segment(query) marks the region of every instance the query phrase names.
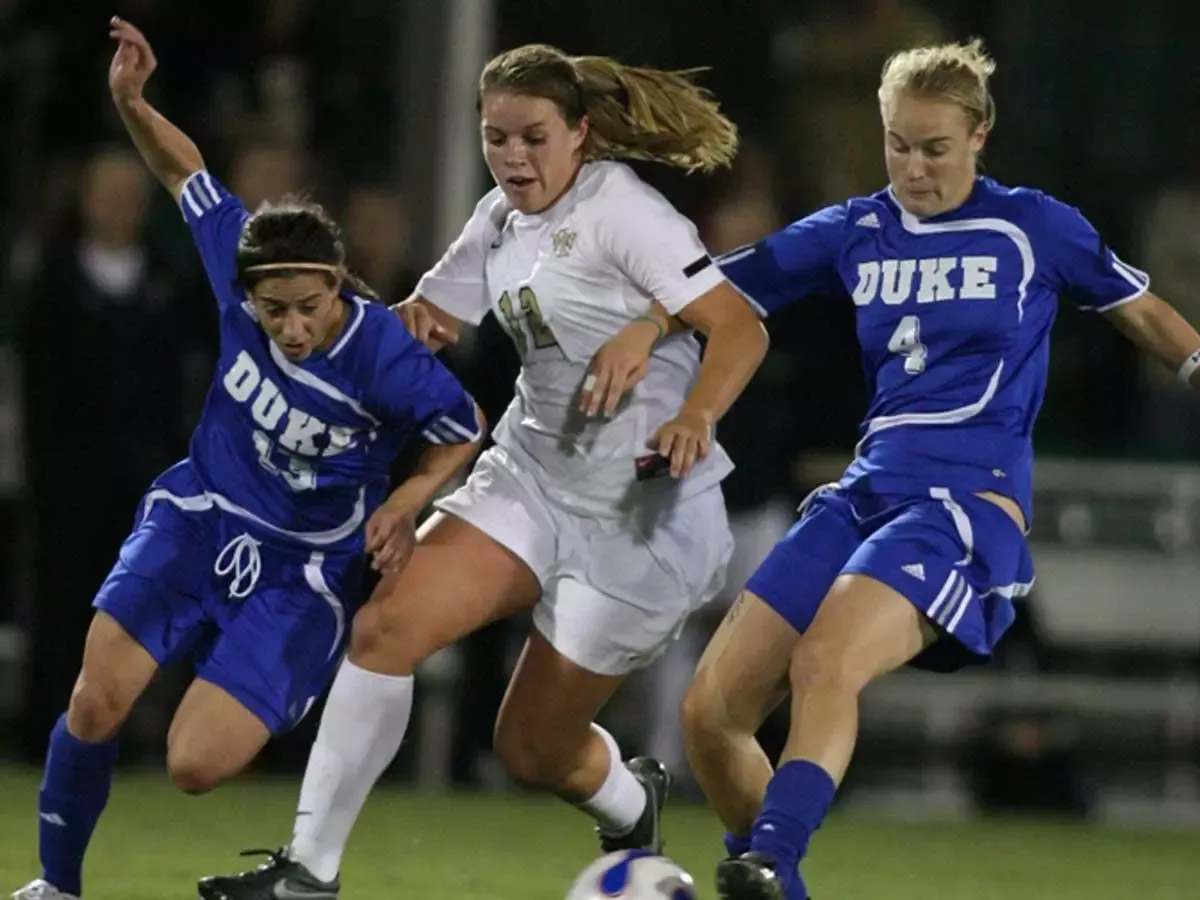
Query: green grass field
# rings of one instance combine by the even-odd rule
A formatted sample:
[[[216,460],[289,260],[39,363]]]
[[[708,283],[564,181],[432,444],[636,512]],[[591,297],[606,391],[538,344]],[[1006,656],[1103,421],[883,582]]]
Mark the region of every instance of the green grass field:
[[[901,824],[841,815],[831,820],[816,837],[806,875],[818,900],[1193,900],[1200,895],[1200,833],[1113,830],[1082,826],[1012,821]],[[384,788],[373,796],[352,840],[343,875],[344,900],[467,898],[471,900],[561,900],[573,876],[597,853],[587,819],[557,802],[510,796],[427,797]],[[241,781],[201,799],[176,794],[161,776],[121,774],[96,836],[85,873],[88,900],[188,900],[198,875],[244,868],[239,849],[281,844],[289,833],[298,782],[290,779]],[[37,772],[0,769],[0,897],[36,876],[35,817]],[[669,853],[693,872],[703,898],[712,898],[711,873],[719,852],[720,830],[706,807],[679,805],[668,810]]]

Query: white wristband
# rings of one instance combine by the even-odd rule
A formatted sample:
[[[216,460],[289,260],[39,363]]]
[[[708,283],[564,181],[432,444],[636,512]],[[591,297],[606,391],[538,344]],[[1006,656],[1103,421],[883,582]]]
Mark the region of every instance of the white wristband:
[[[1186,358],[1177,371],[1177,376],[1180,381],[1186,385],[1190,386],[1192,376],[1200,367],[1200,349],[1196,349]]]

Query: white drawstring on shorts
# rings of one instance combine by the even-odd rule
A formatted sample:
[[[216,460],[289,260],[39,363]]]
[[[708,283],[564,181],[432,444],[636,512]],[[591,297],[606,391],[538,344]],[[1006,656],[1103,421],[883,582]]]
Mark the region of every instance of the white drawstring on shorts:
[[[223,577],[232,573],[233,577],[229,586],[229,596],[238,599],[244,599],[253,590],[261,573],[260,542],[247,533],[243,533],[229,542],[217,557],[214,569],[217,576]]]

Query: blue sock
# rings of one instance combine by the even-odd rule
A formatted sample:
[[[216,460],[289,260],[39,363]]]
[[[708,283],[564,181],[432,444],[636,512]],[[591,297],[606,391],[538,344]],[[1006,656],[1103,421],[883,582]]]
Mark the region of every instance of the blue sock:
[[[750,851],[751,847],[751,841],[749,837],[727,832],[724,838],[724,844],[729,858],[734,858],[739,857]]]
[[[83,857],[109,795],[117,748],[116,739],[97,744],[82,741],[68,733],[65,713],[57,722],[51,734],[44,775],[39,795],[39,848],[44,878],[63,893],[81,895]]]
[[[752,831],[751,844],[753,850],[770,854],[776,861],[788,900],[805,900],[808,894],[798,871],[799,862],[806,853],[810,837],[818,828],[827,814],[836,790],[833,779],[823,768],[809,761],[795,760],[786,763],[777,770],[769,783],[762,811],[756,820]]]

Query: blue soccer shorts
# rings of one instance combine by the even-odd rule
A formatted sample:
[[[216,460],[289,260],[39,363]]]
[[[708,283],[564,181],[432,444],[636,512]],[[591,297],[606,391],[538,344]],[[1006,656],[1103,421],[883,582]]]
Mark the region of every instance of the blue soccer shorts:
[[[800,633],[806,632],[838,575],[859,574],[878,580],[900,593],[933,623],[944,637],[911,662],[915,667],[948,672],[970,663],[985,661],[1014,619],[1013,599],[1030,591],[1035,572],[1024,535],[1002,508],[975,495],[934,488],[925,496],[891,496],[847,491],[833,486],[817,491],[801,509],[800,518],[747,582],[746,589],[761,598]]]
[[[114,618],[163,667],[190,656],[197,676],[224,689],[277,734],[295,727],[330,682],[344,654],[351,621],[359,603],[365,563],[361,553],[330,553],[252,531],[244,519],[184,498],[160,496],[141,505],[135,526],[120,549],[119,559],[96,595],[93,606]]]

